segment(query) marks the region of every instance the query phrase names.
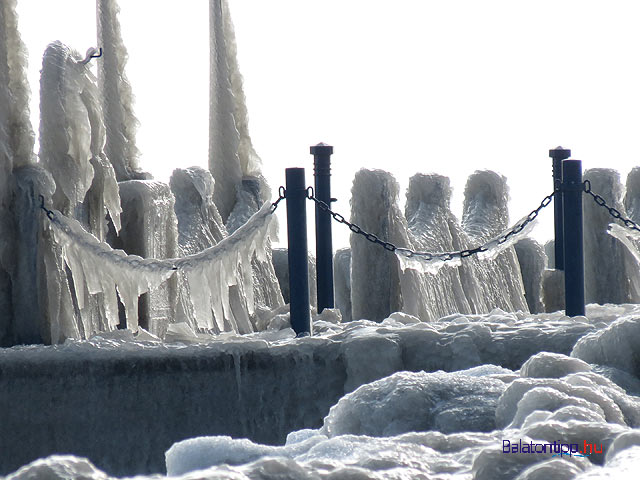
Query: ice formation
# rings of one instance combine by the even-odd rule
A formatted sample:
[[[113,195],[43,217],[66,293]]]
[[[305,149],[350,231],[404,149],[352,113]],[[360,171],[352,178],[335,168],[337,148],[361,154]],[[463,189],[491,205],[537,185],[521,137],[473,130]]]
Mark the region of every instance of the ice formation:
[[[235,34],[229,13],[228,0],[210,0],[210,101],[209,166],[216,183],[214,199],[222,218],[226,223],[236,203],[244,178],[253,177],[259,184],[259,205],[269,200],[270,194],[267,184],[260,172],[260,160],[253,147],[248,129],[248,118],[241,76],[237,63]]]
[[[356,175],[352,192],[352,221],[365,230],[400,247],[420,251],[437,252],[462,250],[489,243],[489,248],[481,259],[473,257],[459,259],[446,269],[440,269],[441,265],[425,265],[421,260],[407,259],[404,253],[397,252],[395,256],[370,243],[361,236],[352,234],[351,299],[354,318],[379,319],[395,311],[403,311],[427,321],[453,313],[486,313],[497,306],[507,311],[527,310],[519,263],[511,243],[498,243],[499,234],[507,229],[507,190],[505,178],[491,172],[477,172],[469,177],[465,194],[465,205],[462,226],[458,224],[450,209],[450,190],[448,178],[437,175],[417,175],[412,177],[407,195],[407,203],[404,216],[397,207],[398,185],[387,172],[361,170]]]
[[[117,0],[97,0],[97,11],[98,41],[103,49],[103,54],[98,64],[98,83],[106,130],[106,144],[104,148],[106,155],[111,161],[118,181],[149,178],[148,174],[141,172],[139,166],[139,152],[136,146],[136,133],[138,121],[133,110],[133,93],[125,71],[127,59],[127,49],[123,42],[118,17],[120,12]]]
[[[12,170],[31,165],[34,161],[33,149],[34,141],[34,134],[29,118],[29,87],[26,77],[27,54],[18,30],[15,0],[6,0],[0,6],[0,293],[0,345],[10,344],[12,340],[13,301],[11,292],[15,277],[19,272],[15,265],[14,253],[19,244],[12,233],[15,229],[12,201]]]
[[[527,304],[531,313],[540,313],[546,311],[543,299],[543,277],[547,261],[547,257],[541,245],[532,238],[525,238],[520,240],[514,245],[521,271]]]
[[[117,297],[121,299],[125,307],[127,327],[134,331],[138,329],[138,296],[156,288],[176,271],[184,272],[194,313],[196,326],[203,328],[216,328],[220,331],[233,330],[238,332],[238,318],[234,316],[229,291],[230,286],[242,287],[249,315],[253,314],[254,305],[251,260],[254,254],[261,260],[265,260],[266,243],[273,232],[273,217],[270,210],[270,206],[267,202],[255,215],[232,235],[224,239],[215,246],[188,256],[163,260],[157,258],[146,259],[133,255],[127,255],[121,250],[115,250],[83,229],[79,222],[66,217],[59,212],[54,212],[51,219],[56,243],[62,247],[62,256],[72,275],[79,310],[84,310],[85,287],[90,294],[101,294],[108,324],[95,327],[85,325],[85,331],[106,331],[114,329],[119,322],[117,304]],[[161,197],[158,195],[145,195],[149,199]],[[151,208],[139,208],[143,212],[153,211]],[[147,185],[144,181],[130,181],[142,184]],[[167,242],[160,241],[159,245],[166,246]],[[158,254],[144,250],[144,254]],[[224,325],[225,318],[232,324]],[[140,248],[149,247],[143,243]]]
[[[585,300],[589,303],[635,303],[640,301],[640,276],[637,263],[633,261],[629,253],[619,240],[606,234],[609,224],[615,221],[608,211],[595,203],[589,195],[584,196],[584,247],[585,269]],[[619,173],[611,169],[598,168],[585,171],[584,178],[590,181],[592,191],[604,198],[608,205],[620,211],[625,218],[627,216],[622,201],[622,188]],[[632,193],[627,191],[627,203],[633,204]]]

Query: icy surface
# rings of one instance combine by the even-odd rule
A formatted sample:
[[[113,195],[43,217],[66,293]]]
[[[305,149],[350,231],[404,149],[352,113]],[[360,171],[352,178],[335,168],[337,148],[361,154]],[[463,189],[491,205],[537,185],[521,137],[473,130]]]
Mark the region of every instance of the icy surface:
[[[640,402],[619,386],[640,382],[634,375],[566,356],[578,340],[590,332],[609,332],[626,319],[640,316],[638,305],[588,306],[586,318],[568,318],[558,313],[533,316],[496,311],[483,315],[452,315],[427,325],[406,314],[396,313],[381,323],[361,320],[343,324],[335,314],[316,317],[316,336],[297,340],[289,328],[242,336],[227,333],[212,337],[195,333],[185,325],[171,325],[172,343],[163,343],[145,332],[115,331],[84,341],[70,341],[55,347],[25,347],[0,350],[3,373],[0,382],[0,448],[9,453],[6,459],[21,458],[21,464],[50,452],[63,451],[85,454],[108,472],[159,472],[164,452],[176,441],[201,435],[205,437],[176,444],[167,458],[169,471],[177,475],[198,468],[213,468],[196,478],[225,478],[226,473],[249,476],[268,467],[294,478],[342,478],[357,470],[366,478],[416,478],[419,474],[457,478],[514,478],[531,468],[524,478],[533,478],[536,470],[551,472],[599,471],[635,444],[640,420]],[[503,440],[530,442],[593,443],[602,451],[587,458],[502,452]],[[80,460],[52,458],[36,468],[62,468]],[[110,427],[125,410],[130,417],[125,429]],[[635,363],[635,350],[621,349],[617,356]],[[50,428],[50,438],[31,434],[32,428]],[[24,427],[25,442],[14,436],[18,423]],[[56,404],[57,415],[48,416],[43,405]],[[69,389],[66,372],[72,372],[73,388]],[[96,429],[103,433],[98,439],[90,434]]]

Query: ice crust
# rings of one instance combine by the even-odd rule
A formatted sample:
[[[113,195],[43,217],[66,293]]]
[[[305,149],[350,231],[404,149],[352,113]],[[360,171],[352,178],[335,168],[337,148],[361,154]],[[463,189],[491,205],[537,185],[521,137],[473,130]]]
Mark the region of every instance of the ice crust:
[[[296,339],[290,329],[241,336],[227,333],[213,338],[173,329],[180,343],[163,343],[140,330],[137,336],[128,330],[103,333],[88,341],[70,341],[55,347],[25,347],[0,350],[1,382],[12,382],[20,388],[0,388],[0,447],[9,453],[15,450],[15,422],[49,426],[58,442],[89,435],[80,449],[67,442],[64,450],[83,453],[108,471],[137,472],[160,471],[157,449],[194,435],[220,435],[178,443],[167,456],[170,474],[179,475],[195,468],[213,467],[198,478],[223,478],[230,472],[242,479],[268,467],[294,478],[340,478],[357,470],[366,478],[414,478],[418,475],[444,475],[448,472],[452,478],[513,478],[535,465],[546,471],[599,470],[593,465],[607,465],[634,444],[639,425],[640,402],[608,378],[624,378],[591,363],[567,356],[575,343],[590,332],[608,331],[625,318],[639,316],[638,305],[604,306],[590,305],[585,318],[567,318],[559,313],[534,316],[497,311],[482,315],[452,315],[427,325],[406,314],[395,314],[381,323],[361,320],[342,325],[329,317],[316,320],[315,337]],[[589,441],[603,445],[604,451],[587,459],[502,453],[502,439],[577,442]],[[125,430],[106,428],[100,440],[91,440],[89,430],[99,429],[121,415],[125,407],[132,417]],[[28,385],[40,392],[36,401],[59,406],[55,418],[46,415],[46,409],[19,399],[34,396]],[[32,444],[9,457],[30,460],[27,453],[46,440],[30,434]],[[69,393],[63,372],[73,372],[75,393]],[[105,398],[122,398],[118,405],[100,406]],[[166,393],[141,402],[152,390]],[[103,415],[89,416],[87,408],[101,410]],[[74,428],[79,418],[85,418],[81,432]],[[618,452],[608,453],[618,437]],[[70,460],[49,459],[52,465]],[[632,363],[635,352],[626,351]]]

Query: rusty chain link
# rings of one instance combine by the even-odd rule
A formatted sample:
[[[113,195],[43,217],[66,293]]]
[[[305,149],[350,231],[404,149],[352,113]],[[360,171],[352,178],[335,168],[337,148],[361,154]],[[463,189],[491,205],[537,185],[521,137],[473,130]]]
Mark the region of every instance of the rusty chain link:
[[[500,245],[505,243],[509,238],[521,232],[530,223],[535,220],[541,210],[551,203],[555,193],[553,192],[544,198],[538,207],[513,227],[506,233],[476,248],[452,252],[435,253],[425,252],[417,252],[406,248],[398,247],[391,243],[380,239],[374,234],[367,232],[356,224],[348,221],[341,215],[332,211],[328,204],[314,197],[313,187],[307,187],[307,198],[315,202],[320,209],[330,214],[336,222],[346,224],[353,233],[363,236],[367,240],[382,247],[391,252],[397,252],[409,258],[416,256],[422,257],[428,261],[433,260],[448,261],[457,258],[465,258],[488,250],[492,244]]]
[[[584,192],[592,197],[596,204],[606,209],[613,218],[619,220],[624,223],[626,227],[640,232],[640,227],[633,221],[629,219],[622,216],[621,212],[614,208],[608,205],[603,197],[595,193],[591,189],[591,184],[589,180],[584,180],[583,184],[584,188]]]

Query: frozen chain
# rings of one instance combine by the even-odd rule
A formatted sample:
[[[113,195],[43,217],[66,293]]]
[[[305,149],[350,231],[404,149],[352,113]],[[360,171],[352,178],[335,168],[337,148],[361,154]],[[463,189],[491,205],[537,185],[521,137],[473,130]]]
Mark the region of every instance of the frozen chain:
[[[423,252],[418,252],[405,248],[398,247],[391,243],[381,240],[374,234],[367,232],[357,225],[348,221],[341,215],[332,211],[328,205],[314,196],[313,187],[307,187],[307,198],[315,202],[318,207],[322,210],[329,213],[335,221],[347,225],[352,232],[362,236],[372,243],[380,245],[388,251],[400,253],[409,258],[416,256],[423,257],[427,260],[433,260],[448,261],[457,258],[463,258],[471,256],[475,254],[487,251],[492,243],[496,242],[496,239],[475,248],[452,252],[437,253]],[[509,238],[519,233],[530,223],[535,220],[541,210],[545,207],[550,204],[554,196],[555,192],[553,192],[544,198],[538,207],[531,212],[523,221],[518,223],[506,233],[497,239],[497,245],[504,244]]]
[[[624,223],[626,227],[640,232],[640,227],[633,221],[627,218],[624,218],[620,212],[616,209],[608,205],[603,197],[595,193],[591,189],[591,184],[589,180],[585,180],[583,183],[584,187],[584,192],[592,197],[596,204],[606,209],[613,218],[619,220]]]

